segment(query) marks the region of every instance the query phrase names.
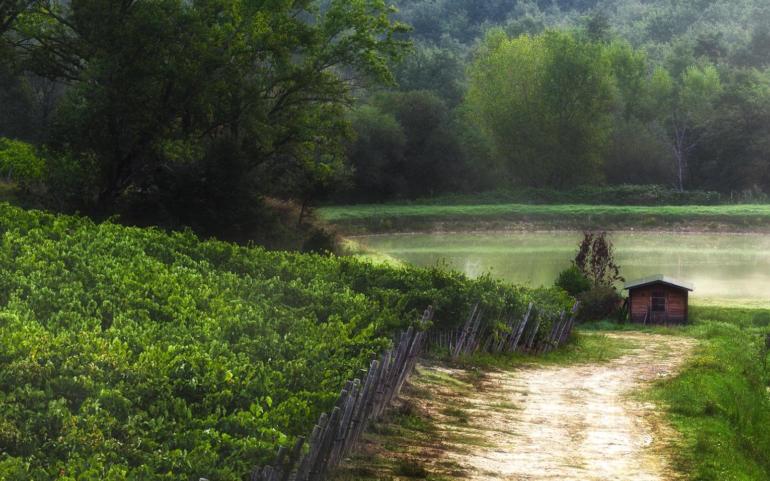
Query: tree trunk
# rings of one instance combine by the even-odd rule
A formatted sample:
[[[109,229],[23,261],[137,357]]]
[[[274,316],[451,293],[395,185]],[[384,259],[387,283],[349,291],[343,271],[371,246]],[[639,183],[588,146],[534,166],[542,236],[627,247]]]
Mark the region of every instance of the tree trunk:
[[[682,127],[676,126],[674,132],[674,147],[673,145],[674,154],[677,166],[677,187],[680,192],[684,192],[685,183],[685,179],[687,171],[687,151],[689,150],[685,145],[687,134],[687,129]]]
[[[297,227],[301,227],[304,218],[308,203],[308,199],[303,199],[302,201],[300,210],[299,215]]]

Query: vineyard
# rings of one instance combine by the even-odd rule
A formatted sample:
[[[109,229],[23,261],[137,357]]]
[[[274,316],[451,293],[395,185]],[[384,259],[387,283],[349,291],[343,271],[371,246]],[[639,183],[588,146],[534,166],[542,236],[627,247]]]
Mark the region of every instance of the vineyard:
[[[275,252],[216,241],[203,241],[190,233],[169,233],[24,210],[0,203],[0,464],[0,480],[187,480],[202,477],[224,481],[247,479],[253,467],[273,460],[278,446],[289,446],[312,428],[319,415],[333,407],[343,385],[393,342],[394,333],[413,324],[428,304],[435,306],[434,327],[444,329],[461,327],[476,302],[488,313],[486,331],[506,333],[507,326],[492,319],[524,314],[530,303],[555,312],[569,307],[569,300],[558,291],[521,289],[484,277],[474,280],[439,269],[378,267],[355,259]]]

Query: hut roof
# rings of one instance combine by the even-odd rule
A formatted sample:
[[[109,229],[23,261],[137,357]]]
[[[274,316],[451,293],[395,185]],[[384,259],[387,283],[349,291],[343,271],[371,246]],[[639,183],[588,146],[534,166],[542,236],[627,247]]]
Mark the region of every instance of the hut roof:
[[[690,291],[694,291],[694,285],[691,283],[682,281],[660,274],[633,281],[626,283],[624,287],[626,290],[643,287],[655,284],[664,284],[673,287],[683,289]]]

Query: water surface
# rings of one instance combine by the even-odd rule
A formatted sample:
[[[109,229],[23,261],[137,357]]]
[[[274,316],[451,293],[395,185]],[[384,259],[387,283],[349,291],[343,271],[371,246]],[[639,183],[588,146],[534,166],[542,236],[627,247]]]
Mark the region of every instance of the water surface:
[[[693,302],[761,306],[770,305],[770,235],[752,234],[698,234],[690,233],[631,232],[611,234],[622,276],[629,280],[656,274],[663,274],[694,283],[696,288],[693,298]],[[474,277],[489,272],[494,276],[516,283],[535,287],[552,285],[559,272],[569,266],[582,235],[577,232],[537,232],[485,233],[395,234],[359,237],[355,239],[369,249],[415,265],[426,266],[444,264]]]

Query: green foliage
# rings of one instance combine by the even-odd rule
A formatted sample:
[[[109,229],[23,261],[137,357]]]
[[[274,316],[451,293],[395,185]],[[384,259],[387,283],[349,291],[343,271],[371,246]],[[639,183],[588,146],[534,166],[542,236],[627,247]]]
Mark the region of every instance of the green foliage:
[[[452,48],[444,48],[423,44],[417,44],[414,51],[407,55],[405,59],[393,69],[400,90],[407,92],[412,91],[435,91],[439,97],[451,106],[459,104],[464,96],[465,60],[463,54]]]
[[[752,324],[757,327],[766,327],[770,326],[770,312],[758,312],[753,315],[752,320]]]
[[[216,241],[201,241],[190,233],[167,233],[23,210],[0,203],[0,439],[0,479],[162,480],[214,479],[228,481],[243,480],[255,465],[271,460],[278,445],[288,445],[294,436],[307,434],[320,413],[331,408],[340,388],[388,344],[394,331],[408,326],[429,303],[437,307],[436,324],[449,327],[463,322],[472,304],[480,299],[487,313],[523,310],[531,299],[550,309],[561,309],[569,302],[558,293],[522,290],[485,278],[472,281],[459,274],[435,269],[385,268],[346,258],[273,252]]]
[[[38,155],[34,146],[24,142],[16,140],[4,138],[0,138],[0,175],[3,175],[24,185],[41,181],[44,176],[46,167],[45,160]]]
[[[368,198],[377,200],[395,197],[404,190],[401,172],[404,166],[404,153],[406,146],[406,137],[403,129],[393,114],[382,112],[374,106],[363,106],[352,113],[351,119],[356,131],[356,141],[350,144],[348,156],[353,162],[355,187]]]
[[[537,2],[503,0],[478,4],[469,0],[424,2],[400,1],[400,17],[415,27],[413,34],[421,51],[444,51],[444,58],[475,54],[477,59],[470,71],[470,88],[466,97],[477,117],[465,124],[470,131],[482,127],[495,150],[494,157],[510,166],[512,157],[523,158],[508,175],[495,175],[493,187],[509,186],[512,179],[526,185],[558,184],[564,181],[525,177],[546,159],[562,159],[568,174],[587,182],[662,184],[716,190],[745,198],[761,198],[770,188],[770,168],[768,162],[768,89],[761,86],[768,78],[770,36],[767,27],[770,11],[764,3],[753,0],[729,0],[675,2],[623,0]],[[613,106],[609,125],[605,115],[592,115],[575,128],[556,131],[541,128],[554,126],[552,112],[535,104],[548,104],[548,93],[537,90],[541,81],[557,87],[565,78],[580,79],[580,73],[563,61],[560,68],[550,69],[539,82],[533,73],[542,67],[534,57],[508,72],[500,64],[487,68],[500,78],[480,76],[480,58],[491,58],[490,47],[482,40],[492,27],[491,44],[496,48],[503,32],[521,44],[557,29],[585,44],[602,45],[612,73]],[[576,101],[589,84],[578,82],[556,89],[575,95],[577,115],[591,115],[591,106]],[[586,151],[587,144],[597,147],[593,154],[571,165],[567,159]],[[596,129],[595,143],[583,143],[592,120],[599,124],[605,124]],[[438,90],[450,83],[437,76],[434,84],[422,82],[420,88]],[[558,48],[579,63],[583,58],[567,45]],[[557,152],[561,140],[576,151]],[[533,54],[522,49],[517,54],[523,59]],[[515,102],[516,98],[527,98],[529,103]],[[513,123],[512,118],[533,120]],[[603,99],[597,93],[586,98]],[[562,108],[567,117],[576,115]],[[478,100],[487,97],[486,107]],[[470,190],[482,189],[477,183]],[[492,117],[490,109],[501,116]]]
[[[380,0],[346,0],[256,3],[239,0],[179,2],[173,0],[132,2],[130,8],[110,0],[86,0],[75,2],[36,2],[14,22],[10,36],[26,39],[17,57],[28,73],[68,85],[55,100],[55,128],[45,140],[58,153],[85,163],[95,160],[96,175],[80,179],[84,193],[81,204],[108,215],[127,205],[160,204],[180,190],[203,192],[202,198],[216,197],[218,187],[202,180],[192,187],[186,174],[195,169],[200,180],[228,176],[211,170],[240,166],[234,174],[250,182],[252,195],[287,193],[302,199],[315,199],[335,182],[343,164],[343,143],[350,134],[343,109],[350,99],[348,73],[371,82],[392,82],[389,64],[399,58],[407,42],[395,37],[405,28],[391,19],[391,8]],[[165,214],[172,214],[175,206],[163,204]],[[217,199],[208,199],[207,208],[212,209]],[[223,148],[229,158],[220,165]],[[147,221],[157,221],[145,208]]]
[[[582,272],[579,268],[574,265],[573,265],[561,272],[560,273],[555,283],[556,286],[564,290],[572,296],[576,296],[591,289],[592,285],[590,281]]]
[[[615,318],[622,304],[622,298],[614,287],[602,286],[597,286],[577,296],[580,305],[579,318],[583,321],[588,321],[601,320]]]
[[[353,114],[353,124],[359,138],[350,146],[349,155],[354,171],[354,187],[348,197],[358,201],[379,201],[394,198],[412,198],[436,192],[449,192],[461,188],[465,183],[463,176],[466,158],[457,134],[459,126],[455,124],[446,103],[434,93],[427,91],[411,91],[377,95],[371,99],[371,105],[363,106]]]
[[[512,176],[523,185],[560,187],[594,181],[598,178],[603,152],[607,144],[614,98],[612,65],[604,45],[585,41],[570,33],[550,31],[534,37],[509,38],[501,32],[493,30],[488,35],[471,69],[470,84],[466,100],[479,126],[490,134],[497,154],[504,158]]]

